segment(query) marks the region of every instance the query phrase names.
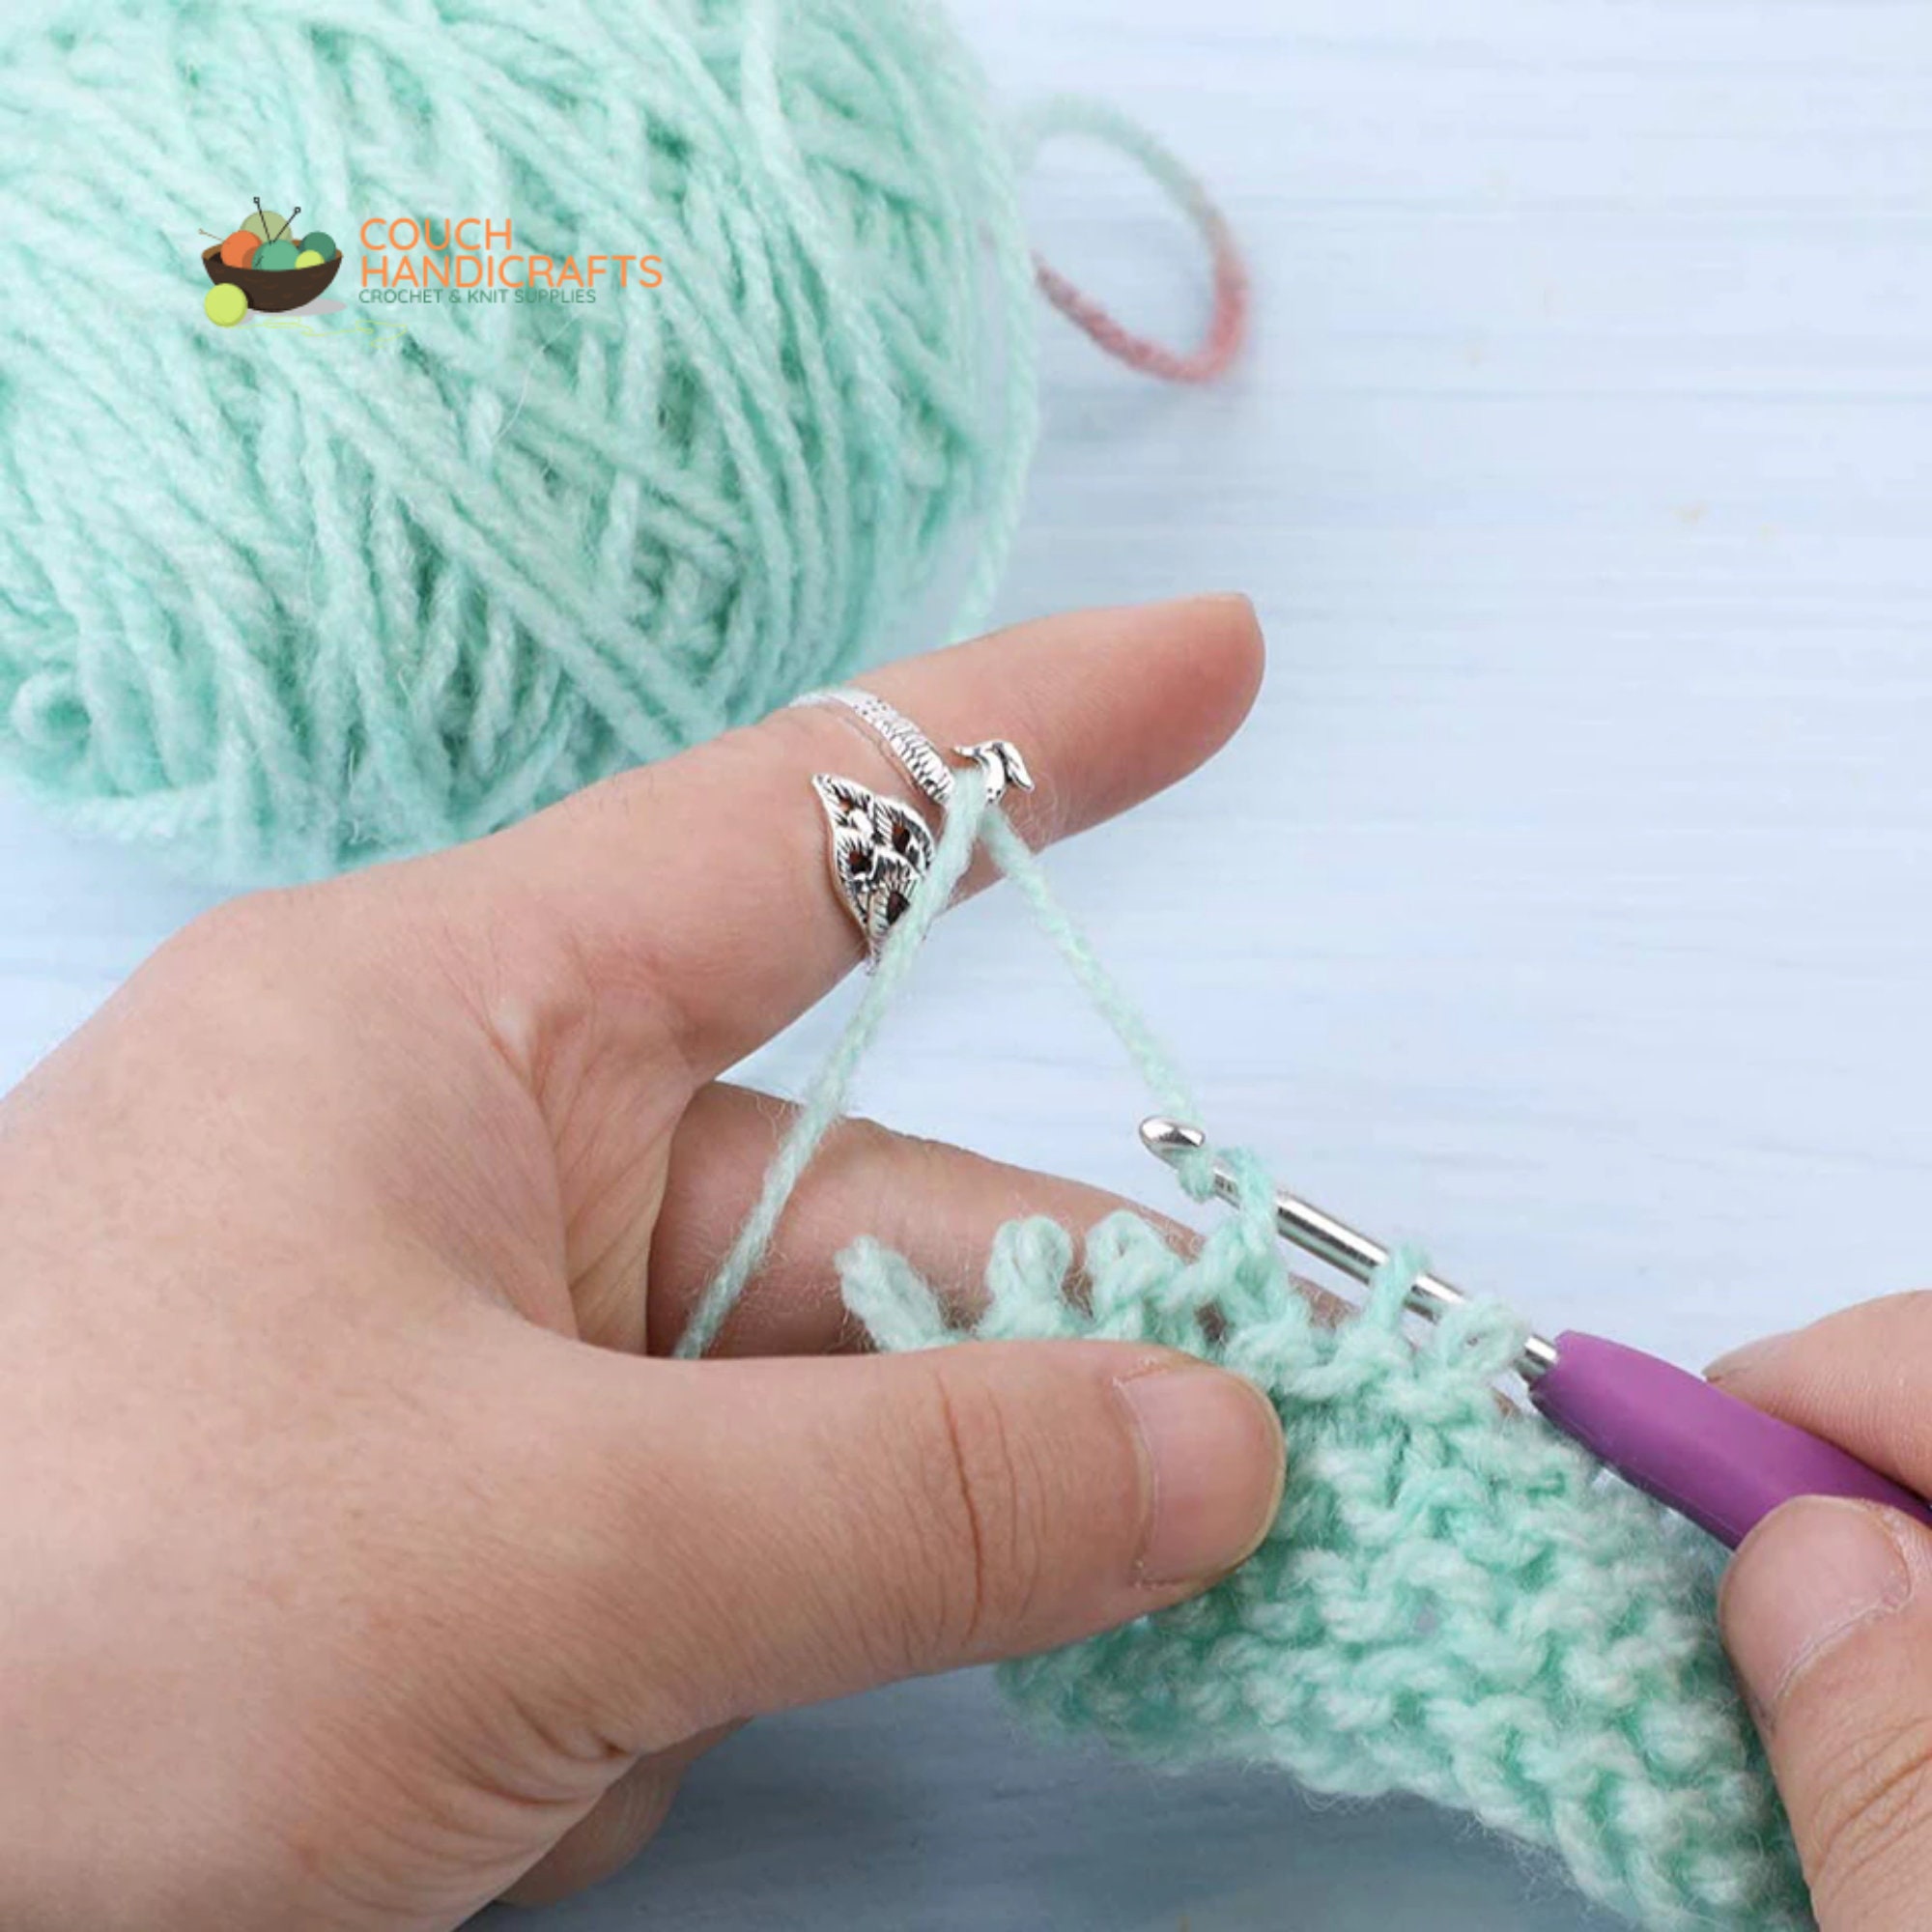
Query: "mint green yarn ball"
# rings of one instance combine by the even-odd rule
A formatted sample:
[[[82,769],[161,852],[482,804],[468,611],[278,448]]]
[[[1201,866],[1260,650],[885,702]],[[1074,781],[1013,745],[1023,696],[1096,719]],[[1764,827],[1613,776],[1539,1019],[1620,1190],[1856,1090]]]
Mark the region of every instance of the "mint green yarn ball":
[[[0,110],[36,137],[0,146],[11,257],[0,286],[0,780],[22,783],[75,824],[149,847],[182,868],[235,884],[308,878],[488,833],[612,772],[665,755],[982,614],[1017,513],[1033,435],[1032,281],[1006,142],[973,66],[940,14],[918,0],[588,0],[562,10],[474,0],[44,0],[0,23]],[[517,256],[660,258],[662,287],[597,282],[594,301],[364,302],[367,222],[510,221]],[[292,327],[210,328],[200,250],[253,200],[315,209],[350,252],[326,304]],[[114,208],[116,248],[75,253],[75,224]],[[101,130],[140,128],[141,166]]]
[[[298,263],[299,251],[293,241],[277,240],[261,244],[249,264],[251,270],[276,272],[294,269]]]

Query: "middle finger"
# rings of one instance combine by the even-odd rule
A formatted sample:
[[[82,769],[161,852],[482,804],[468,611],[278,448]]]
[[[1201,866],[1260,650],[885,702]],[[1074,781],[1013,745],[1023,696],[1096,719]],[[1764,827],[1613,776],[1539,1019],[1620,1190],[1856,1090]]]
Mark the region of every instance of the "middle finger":
[[[1184,1253],[1198,1245],[1199,1236],[1179,1222],[1101,1188],[999,1162],[945,1143],[901,1135],[868,1121],[847,1120],[832,1129],[789,1205],[767,1256],[709,1352],[715,1355],[761,1356],[832,1352],[867,1346],[841,1299],[836,1259],[853,1239],[868,1235],[906,1258],[954,1317],[971,1320],[985,1306],[984,1271],[993,1237],[1006,1222],[1037,1214],[1055,1220],[1078,1237],[1111,1213],[1127,1208],[1150,1222]],[[696,1095],[673,1142],[668,1181],[651,1250],[645,1330],[650,1353],[669,1353],[756,1196],[766,1167],[792,1119],[792,1107],[755,1091],[719,1083]],[[1323,1320],[1346,1313],[1346,1304],[1301,1282]]]

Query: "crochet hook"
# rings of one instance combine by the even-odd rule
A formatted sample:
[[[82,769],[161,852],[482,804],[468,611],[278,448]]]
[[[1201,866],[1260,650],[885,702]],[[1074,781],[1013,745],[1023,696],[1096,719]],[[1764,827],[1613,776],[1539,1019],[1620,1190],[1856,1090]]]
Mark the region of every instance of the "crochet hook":
[[[1817,1493],[1884,1503],[1932,1525],[1932,1507],[1847,1452],[1722,1391],[1701,1378],[1629,1347],[1588,1334],[1565,1331],[1552,1341],[1532,1334],[1515,1364],[1539,1413],[1634,1484],[1734,1548],[1762,1518],[1793,1496]],[[1364,1284],[1389,1260],[1389,1249],[1303,1200],[1283,1191],[1272,1200],[1275,1226],[1284,1239]],[[1208,1146],[1200,1129],[1158,1117],[1144,1122],[1140,1136],[1150,1151],[1171,1164]],[[1421,1273],[1407,1289],[1406,1307],[1433,1321],[1471,1297],[1435,1274]],[[1241,1186],[1232,1170],[1216,1162],[1213,1186],[1221,1199],[1238,1206]]]

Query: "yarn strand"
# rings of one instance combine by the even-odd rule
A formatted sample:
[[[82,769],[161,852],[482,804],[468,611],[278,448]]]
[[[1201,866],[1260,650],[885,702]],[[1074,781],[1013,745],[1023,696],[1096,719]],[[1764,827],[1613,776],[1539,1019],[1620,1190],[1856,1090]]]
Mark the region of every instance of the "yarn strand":
[[[785,1208],[827,1133],[844,1112],[854,1073],[911,973],[921,946],[966,875],[984,820],[994,809],[987,804],[982,773],[976,767],[957,772],[946,821],[931,865],[913,896],[911,906],[890,935],[855,1012],[803,1095],[798,1110],[765,1176],[758,1198],[720,1269],[702,1295],[675,1348],[677,1358],[692,1359],[706,1353],[764,1258]]]
[[[765,1175],[759,1197],[676,1345],[677,1357],[692,1359],[706,1353],[762,1262],[786,1206],[830,1129],[844,1112],[856,1069],[912,972],[917,955],[961,882],[980,842],[1015,888],[1042,932],[1055,946],[1147,1083],[1156,1109],[1182,1120],[1198,1118],[1189,1091],[1164,1047],[1101,962],[1092,944],[1054,895],[1041,866],[997,805],[989,804],[978,766],[955,772],[954,789],[932,865],[889,941],[854,1013],[801,1096],[797,1113]],[[1212,1191],[1213,1154],[1199,1150],[1174,1168],[1197,1199]]]

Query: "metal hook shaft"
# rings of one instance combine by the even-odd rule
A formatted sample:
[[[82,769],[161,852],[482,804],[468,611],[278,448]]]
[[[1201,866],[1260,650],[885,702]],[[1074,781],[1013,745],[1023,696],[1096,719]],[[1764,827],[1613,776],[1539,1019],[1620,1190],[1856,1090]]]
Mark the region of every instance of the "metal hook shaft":
[[[1389,1249],[1311,1204],[1284,1191],[1274,1195],[1272,1206],[1277,1232],[1289,1242],[1365,1285],[1388,1260]],[[1198,1128],[1155,1116],[1142,1122],[1140,1137],[1149,1151],[1170,1165],[1208,1147],[1207,1136]],[[1433,1322],[1451,1310],[1468,1305],[1469,1295],[1434,1274],[1421,1273],[1410,1283],[1405,1305]],[[1532,1381],[1555,1365],[1556,1353],[1550,1342],[1533,1334],[1526,1342],[1518,1362],[1519,1372]],[[1214,1190],[1222,1200],[1238,1206],[1241,1188],[1232,1170],[1217,1160],[1213,1170]]]

